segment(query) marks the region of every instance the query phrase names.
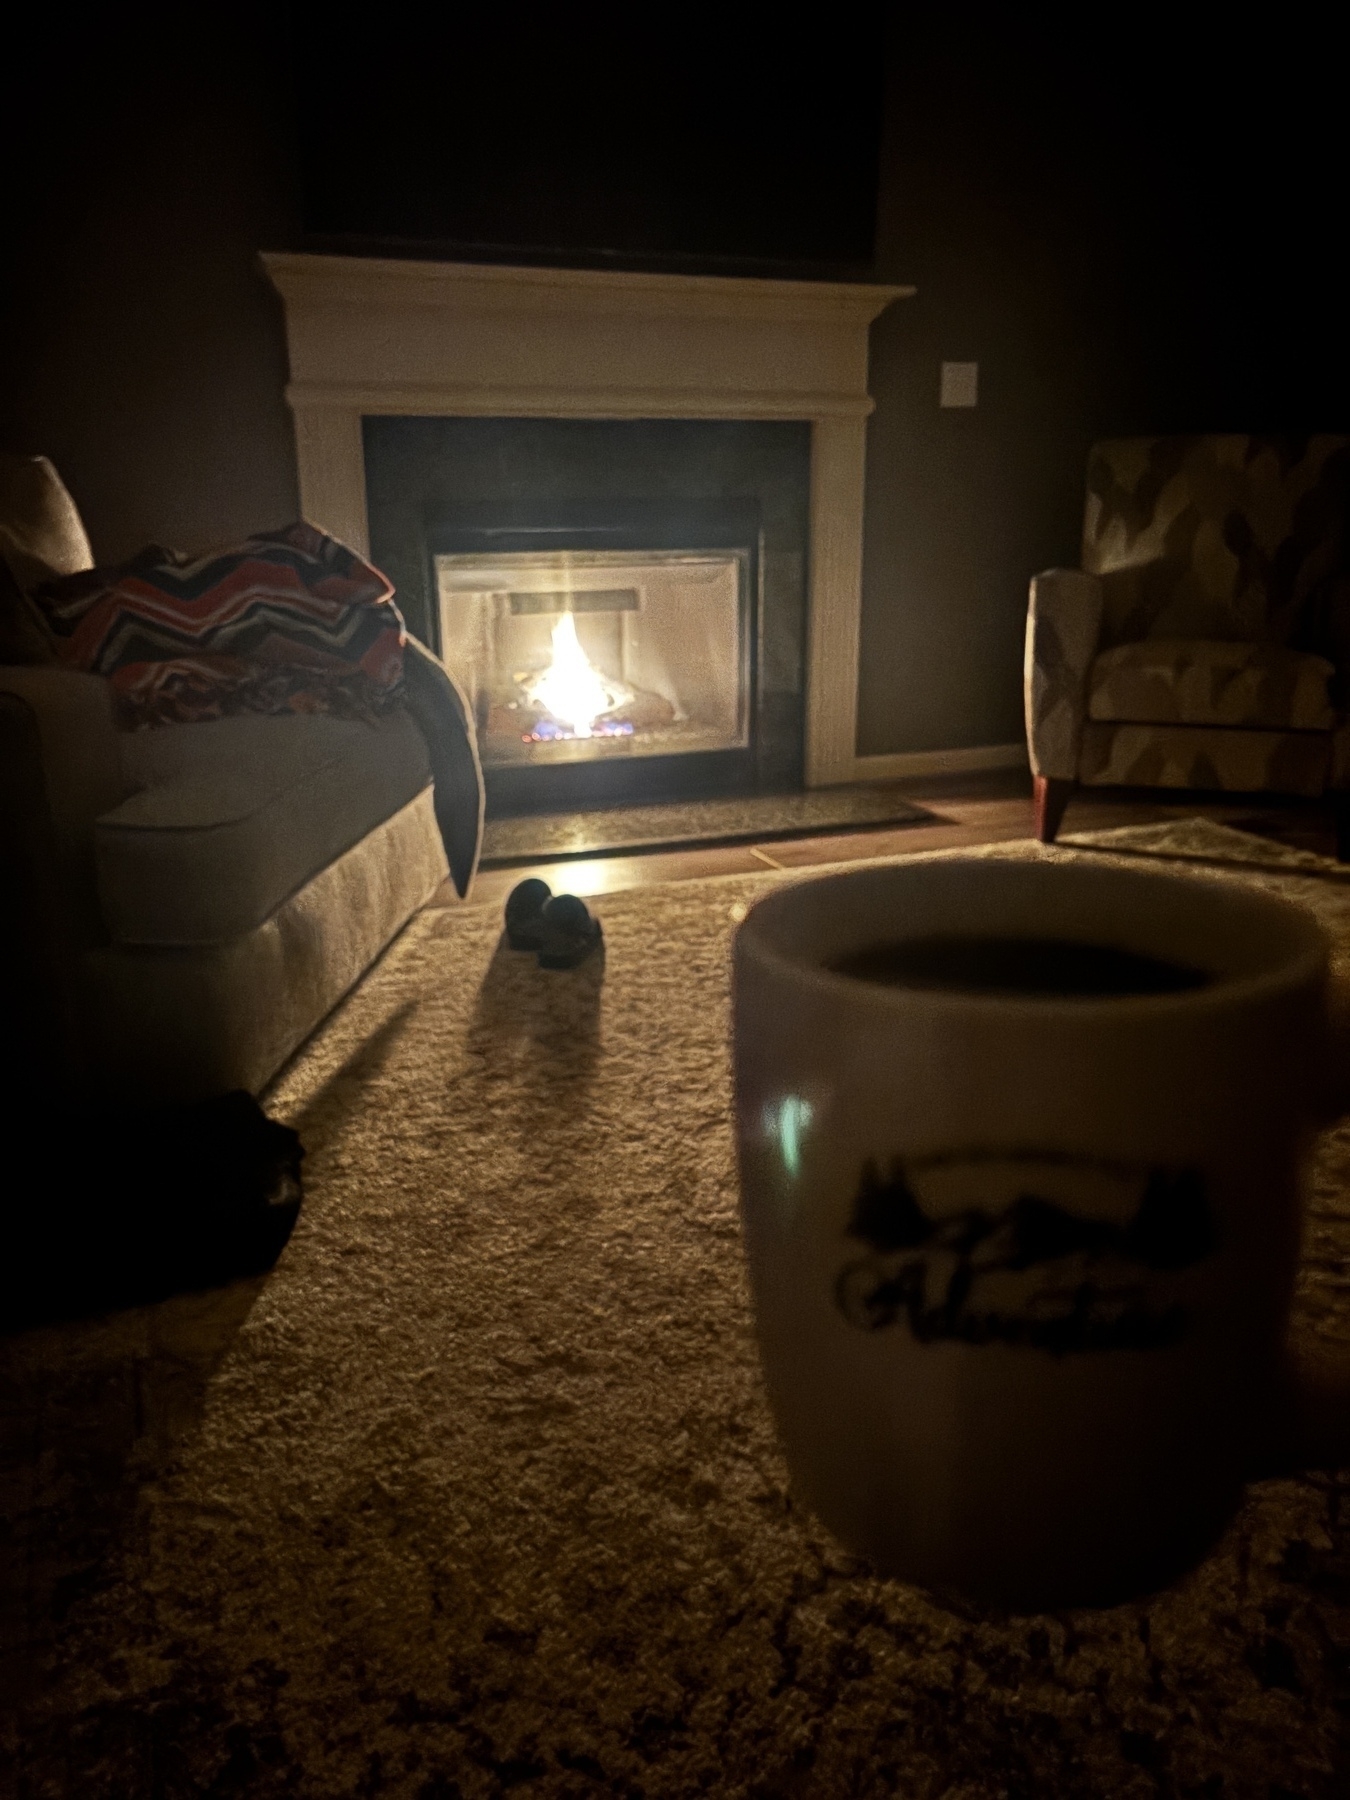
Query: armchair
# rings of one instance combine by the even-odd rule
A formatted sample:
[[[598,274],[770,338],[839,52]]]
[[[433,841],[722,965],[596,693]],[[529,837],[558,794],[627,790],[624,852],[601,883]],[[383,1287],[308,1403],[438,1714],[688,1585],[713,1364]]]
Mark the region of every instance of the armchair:
[[[1039,573],[1031,582],[1024,671],[1025,712],[1039,839],[1053,842],[1075,785],[1121,785],[1334,796],[1339,856],[1350,854],[1350,542],[1345,528],[1350,485],[1350,435],[1276,439],[1229,434],[1107,440],[1089,453],[1081,569]]]

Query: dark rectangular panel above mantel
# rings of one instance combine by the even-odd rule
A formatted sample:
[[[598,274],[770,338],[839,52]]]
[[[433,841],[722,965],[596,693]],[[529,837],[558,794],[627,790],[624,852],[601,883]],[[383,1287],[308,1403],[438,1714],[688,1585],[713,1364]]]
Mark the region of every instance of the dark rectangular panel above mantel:
[[[426,10],[398,3],[346,13],[303,3],[294,9],[305,76],[297,85],[304,226],[310,248],[416,255],[419,244],[449,258],[645,264],[665,268],[728,265],[747,271],[866,276],[872,264],[882,103],[880,21],[839,15],[799,33],[766,27],[762,16],[703,23],[671,13],[650,23],[560,11],[467,18],[465,9]]]

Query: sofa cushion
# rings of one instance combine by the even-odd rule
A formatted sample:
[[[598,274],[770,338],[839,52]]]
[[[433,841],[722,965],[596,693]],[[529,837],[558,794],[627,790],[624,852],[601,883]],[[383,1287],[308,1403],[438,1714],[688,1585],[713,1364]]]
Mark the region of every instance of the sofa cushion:
[[[1121,645],[1095,658],[1089,677],[1089,717],[1096,720],[1144,723],[1240,726],[1280,730],[1329,730],[1335,717],[1327,686],[1335,667],[1326,659],[1268,643],[1156,638]]]
[[[419,793],[431,778],[424,740],[409,716],[399,708],[374,725],[327,716],[243,716],[122,735],[124,767],[142,790],[102,817],[95,828],[98,892],[112,941],[126,945],[195,946],[225,943],[259,925],[307,881]]]

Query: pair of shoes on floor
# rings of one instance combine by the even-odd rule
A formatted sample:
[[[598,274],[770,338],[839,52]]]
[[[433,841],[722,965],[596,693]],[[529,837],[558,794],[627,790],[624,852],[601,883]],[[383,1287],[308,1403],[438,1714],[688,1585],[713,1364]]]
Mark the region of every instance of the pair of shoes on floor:
[[[517,884],[505,903],[505,922],[508,945],[513,949],[537,953],[540,966],[547,969],[571,969],[583,962],[602,942],[601,926],[578,897],[566,894],[553,896],[547,883],[534,877]]]

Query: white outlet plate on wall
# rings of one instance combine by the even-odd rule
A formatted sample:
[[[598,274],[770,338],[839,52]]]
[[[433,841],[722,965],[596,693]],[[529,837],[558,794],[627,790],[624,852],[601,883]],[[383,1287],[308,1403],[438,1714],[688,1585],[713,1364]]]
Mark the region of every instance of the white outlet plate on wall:
[[[939,405],[945,408],[975,408],[978,398],[978,362],[965,362],[945,361],[941,364]]]

